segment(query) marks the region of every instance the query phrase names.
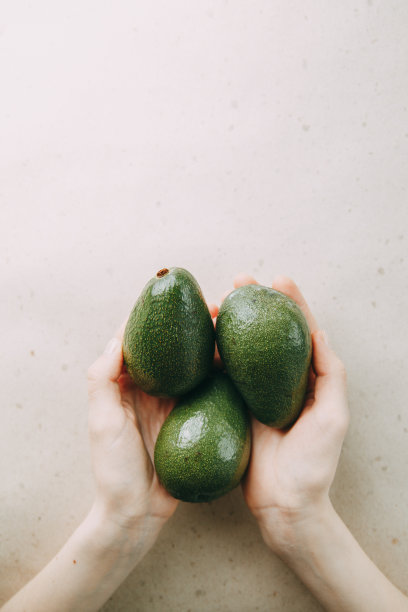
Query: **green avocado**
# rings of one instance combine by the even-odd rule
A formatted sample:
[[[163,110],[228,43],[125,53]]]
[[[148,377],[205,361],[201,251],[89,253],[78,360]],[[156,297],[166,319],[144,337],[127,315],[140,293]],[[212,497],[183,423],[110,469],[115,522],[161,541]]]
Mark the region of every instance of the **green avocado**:
[[[185,269],[175,267],[161,269],[145,286],[130,315],[124,332],[123,345],[124,362],[131,377],[142,390],[151,395],[165,397],[173,397],[185,394],[201,382],[208,375],[212,368],[215,346],[215,334],[213,322],[200,288],[194,277]]]
[[[308,375],[311,358],[311,337],[307,322],[301,310],[294,301],[282,293],[266,287],[257,285],[246,285],[235,290],[226,297],[219,310],[216,326],[216,337],[219,353],[229,375],[242,395],[249,409],[259,421],[272,427],[284,428],[293,424],[302,409],[308,380]]]
[[[250,430],[248,414],[244,401],[227,375],[219,372],[213,374],[198,387],[182,398],[166,419],[160,431],[155,445],[154,460],[156,470],[160,481],[168,492],[175,498],[189,502],[207,502],[218,498],[238,485],[246,469],[250,453]]]

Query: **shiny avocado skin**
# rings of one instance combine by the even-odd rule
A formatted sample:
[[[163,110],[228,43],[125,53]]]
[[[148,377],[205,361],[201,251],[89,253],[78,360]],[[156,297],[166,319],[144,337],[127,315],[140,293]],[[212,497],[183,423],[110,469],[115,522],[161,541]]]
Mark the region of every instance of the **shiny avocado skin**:
[[[182,398],[166,419],[160,431],[156,442],[154,456],[155,467],[160,481],[168,492],[175,498],[188,502],[208,502],[223,495],[238,485],[246,469],[250,454],[250,430],[248,414],[244,401],[227,375],[223,373],[214,373],[198,387]]]
[[[215,345],[215,335],[213,322],[199,286],[194,277],[185,269],[176,267],[160,270],[145,286],[130,315],[124,332],[123,347],[124,362],[131,377],[141,389],[151,395],[165,397],[175,397],[186,393],[202,381],[212,369]]]
[[[259,285],[245,285],[230,293],[221,305],[217,318],[216,329],[216,337],[219,353],[228,373],[244,398],[249,409],[260,422],[273,427],[282,428],[290,426],[298,417],[303,405],[307,384],[312,350],[311,337],[307,322],[301,310],[293,300],[278,291]]]

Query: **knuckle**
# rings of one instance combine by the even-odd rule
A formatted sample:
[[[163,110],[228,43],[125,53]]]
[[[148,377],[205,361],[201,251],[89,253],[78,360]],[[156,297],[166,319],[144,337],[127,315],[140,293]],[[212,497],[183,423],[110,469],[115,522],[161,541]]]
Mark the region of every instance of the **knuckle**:
[[[336,368],[335,368],[337,373],[344,383],[347,379],[347,372],[344,363],[338,358],[336,358]]]
[[[89,388],[92,389],[96,386],[99,378],[99,369],[96,361],[88,368],[87,373],[87,379]]]
[[[88,368],[87,373],[87,377],[88,381],[92,381],[94,380],[96,375],[96,371],[95,364],[93,364]]]
[[[349,422],[349,413],[348,408],[339,405],[332,411],[325,411],[319,418],[319,424],[321,429],[324,433],[334,437],[335,438],[343,438],[348,430]]]
[[[349,415],[348,411],[343,411],[337,416],[336,423],[336,429],[340,436],[344,437],[348,429],[349,425]]]
[[[91,411],[88,420],[88,432],[91,442],[97,444],[101,444],[106,448],[111,447],[113,441],[119,437],[124,428],[127,421],[127,416],[123,413],[116,413],[109,410],[107,411]]]
[[[88,421],[88,429],[91,439],[98,440],[106,436],[106,434],[110,429],[109,423],[108,423],[106,418],[104,418],[100,415],[97,416],[90,414]]]
[[[283,289],[285,293],[292,293],[296,288],[296,286],[294,282],[290,277],[284,276],[283,275],[278,277],[279,281],[279,283]]]

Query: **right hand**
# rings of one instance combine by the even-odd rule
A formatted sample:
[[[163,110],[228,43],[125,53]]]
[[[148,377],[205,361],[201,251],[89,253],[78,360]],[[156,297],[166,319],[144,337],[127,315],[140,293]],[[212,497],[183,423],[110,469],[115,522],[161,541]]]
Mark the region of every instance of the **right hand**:
[[[140,540],[140,526],[152,533],[158,532],[161,527],[174,512],[178,503],[161,485],[154,468],[154,447],[160,428],[177,401],[173,398],[153,397],[143,392],[132,380],[123,363],[122,345],[125,326],[124,322],[101,356],[93,363],[88,372],[89,406],[89,428],[93,469],[96,482],[96,499],[94,505],[94,513],[108,519],[125,531],[130,542],[134,534],[136,540]],[[217,306],[209,305],[211,316],[216,317]]]
[[[136,542],[140,540],[141,530],[158,533],[160,528],[176,509],[177,503],[160,484],[154,469],[153,457],[155,441],[161,426],[174,405],[175,400],[152,397],[144,393],[135,385],[123,364],[122,344],[125,322],[110,342],[105,350],[89,369],[88,374],[89,404],[89,429],[93,469],[96,482],[96,499],[94,505],[94,513],[101,515],[125,531],[129,540],[135,537]]]

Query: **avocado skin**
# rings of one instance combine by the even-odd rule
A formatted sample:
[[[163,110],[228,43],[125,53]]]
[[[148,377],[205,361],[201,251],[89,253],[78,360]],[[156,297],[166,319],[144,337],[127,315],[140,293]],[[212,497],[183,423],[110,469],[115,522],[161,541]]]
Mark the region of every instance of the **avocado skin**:
[[[260,285],[246,285],[235,290],[226,297],[219,310],[216,326],[216,337],[219,353],[229,375],[241,393],[249,409],[260,422],[273,427],[282,428],[290,426],[298,417],[303,405],[307,384],[312,350],[311,337],[307,322],[301,310],[293,300],[280,292]]]
[[[213,374],[198,387],[182,398],[166,419],[160,431],[156,442],[154,456],[155,467],[160,481],[167,491],[175,498],[188,502],[208,502],[223,495],[238,485],[246,469],[250,454],[251,439],[248,413],[242,397],[226,374],[219,372]]]
[[[123,347],[124,362],[129,373],[134,381],[142,390],[151,395],[165,397],[174,397],[184,394],[201,382],[209,373],[212,368],[215,346],[215,334],[213,322],[200,288],[194,277],[186,269],[174,267],[160,277],[156,275],[145,286],[130,315],[124,332]]]

